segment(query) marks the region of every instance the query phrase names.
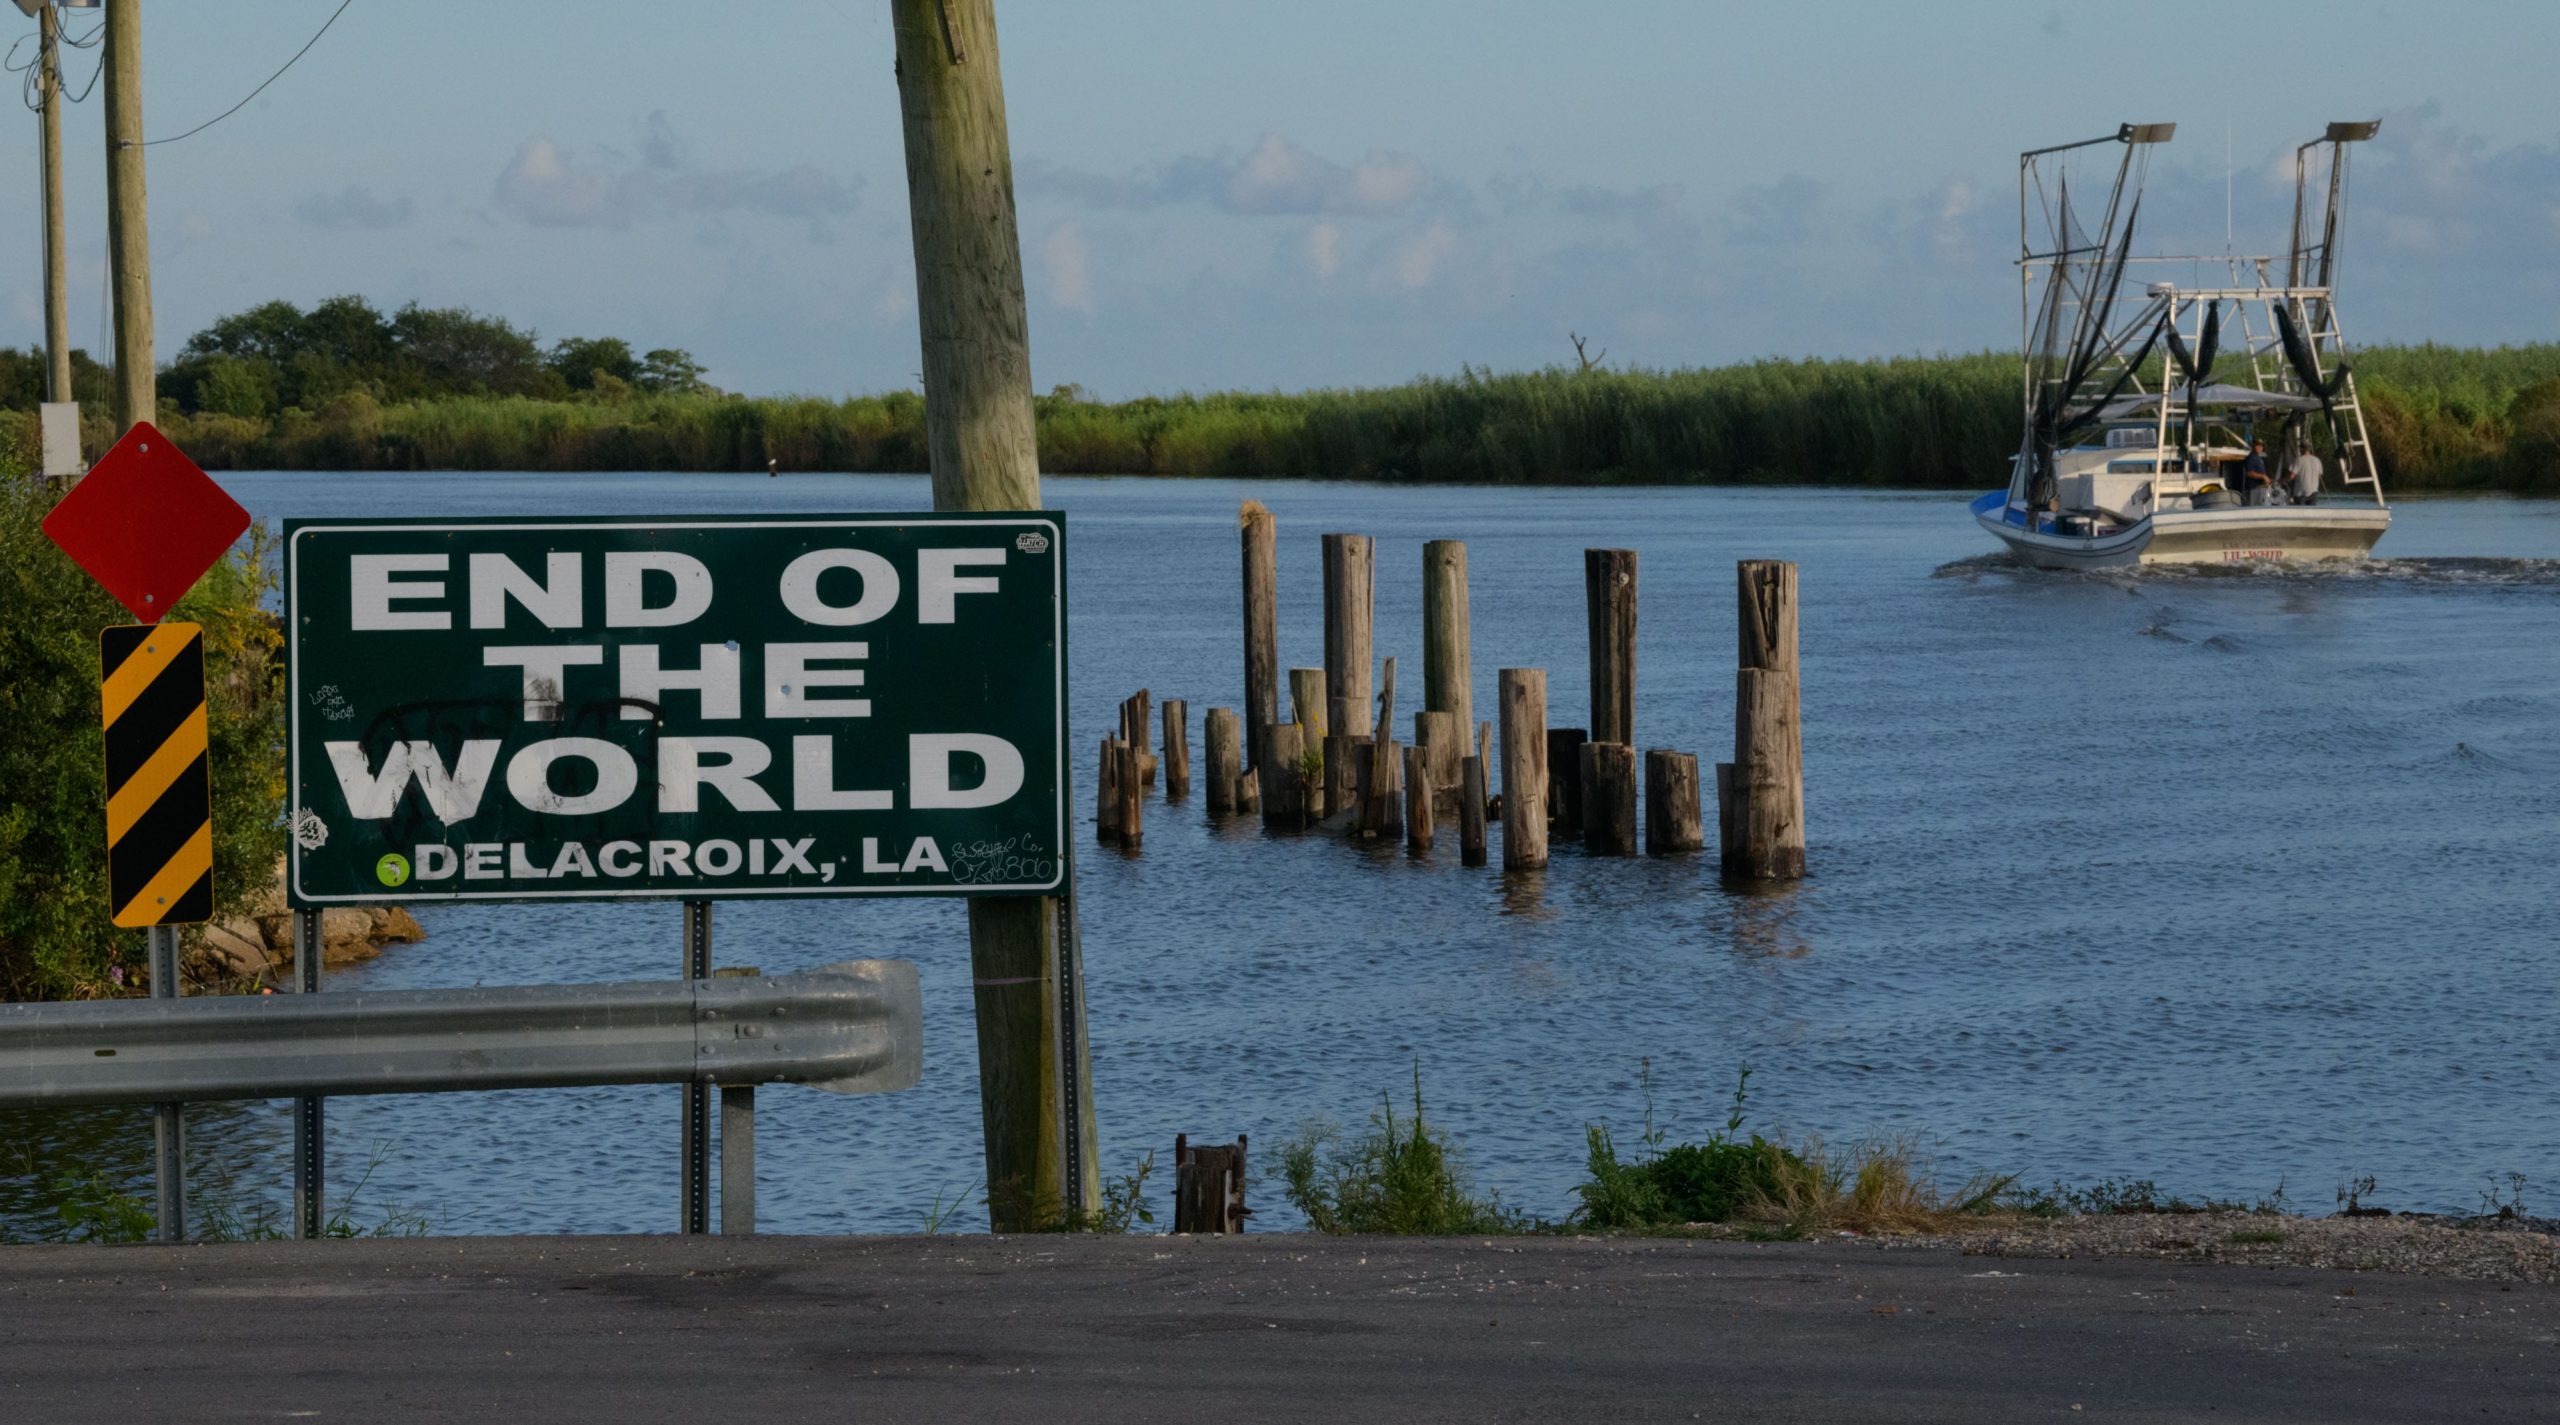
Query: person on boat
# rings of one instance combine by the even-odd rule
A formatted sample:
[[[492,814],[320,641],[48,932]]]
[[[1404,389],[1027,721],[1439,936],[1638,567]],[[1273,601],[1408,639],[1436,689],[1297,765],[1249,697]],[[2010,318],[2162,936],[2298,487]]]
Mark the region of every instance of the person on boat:
[[[2324,474],[2323,463],[2307,443],[2291,463],[2289,470],[2293,502],[2300,505],[2316,505]]]
[[[2243,465],[2241,483],[2244,503],[2251,506],[2263,506],[2271,503],[2270,494],[2272,486],[2263,440],[2252,440],[2250,452]]]

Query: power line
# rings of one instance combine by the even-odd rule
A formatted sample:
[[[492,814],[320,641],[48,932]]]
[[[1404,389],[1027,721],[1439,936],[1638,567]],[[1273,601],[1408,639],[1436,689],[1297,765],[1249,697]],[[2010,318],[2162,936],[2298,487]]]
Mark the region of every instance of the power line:
[[[311,49],[351,4],[353,0],[342,0],[339,6],[306,43],[281,67],[235,105],[194,128],[167,138],[146,141],[138,145],[127,143],[125,147],[145,147],[177,142],[201,132],[237,113],[280,77]]]

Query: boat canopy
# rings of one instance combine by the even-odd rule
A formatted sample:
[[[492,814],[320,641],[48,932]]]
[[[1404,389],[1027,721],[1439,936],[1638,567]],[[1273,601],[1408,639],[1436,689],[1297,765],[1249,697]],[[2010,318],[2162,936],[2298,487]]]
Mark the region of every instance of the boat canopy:
[[[2248,410],[2315,411],[2323,409],[2323,401],[2314,396],[2258,389],[2227,383],[2212,383],[2188,389],[2174,388],[2169,392],[2136,394],[2108,403],[2100,413],[2100,420],[2112,421],[2153,414],[2164,402],[2199,410],[2210,408]]]

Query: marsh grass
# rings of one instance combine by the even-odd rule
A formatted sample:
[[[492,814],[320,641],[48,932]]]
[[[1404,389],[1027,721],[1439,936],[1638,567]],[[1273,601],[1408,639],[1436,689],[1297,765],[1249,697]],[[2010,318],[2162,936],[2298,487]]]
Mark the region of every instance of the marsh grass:
[[[1185,394],[1103,403],[1066,387],[1034,400],[1040,463],[1045,472],[1251,478],[1302,477],[1465,483],[1791,483],[1977,489],[1996,483],[2020,436],[2016,358],[2003,353],[1864,360],[1768,360],[1700,369],[1549,369],[1501,374],[1476,367],[1387,388]],[[922,397],[911,390],[839,399],[638,392],[618,383],[568,399],[476,395],[388,401],[363,388],[265,418],[165,410],[168,433],[208,468],[727,471],[915,472],[926,467]],[[2485,349],[2429,345],[2362,349],[2354,360],[2383,477],[2393,490],[2560,490],[2560,342]],[[33,414],[1,413],[31,429]]]
[[[1497,1194],[1479,1198],[1470,1194],[1447,1139],[1426,1122],[1418,1068],[1414,1072],[1412,1114],[1400,1119],[1388,1094],[1365,1131],[1349,1136],[1337,1126],[1316,1123],[1280,1145],[1278,1154],[1284,1194],[1315,1231],[1329,1234],[1504,1235],[1539,1230],[1547,1225],[1503,1207]]]
[[[63,1243],[134,1243],[152,1240],[157,1226],[157,1209],[152,1195],[127,1188],[103,1171],[85,1170],[60,1175],[53,1183],[53,1220],[38,1232],[39,1240]],[[202,1166],[189,1186],[187,1208],[188,1240],[209,1243],[285,1240],[293,1234],[287,1208],[272,1199],[244,1192],[230,1169],[216,1162]],[[399,1205],[359,1208],[375,1170],[388,1158],[388,1148],[381,1148],[323,1221],[320,1236],[331,1238],[424,1237],[431,1226],[424,1214]],[[370,1221],[358,1222],[360,1210]]]
[[[1819,1231],[1935,1232],[1991,1210],[2014,1179],[1979,1176],[1950,1191],[1941,1187],[1915,1135],[1876,1136],[1834,1151],[1815,1134],[1791,1142],[1754,1133],[1743,1136],[1751,1069],[1740,1070],[1724,1127],[1700,1142],[1672,1144],[1655,1118],[1649,1060],[1638,1075],[1646,1103],[1640,1153],[1623,1159],[1605,1125],[1593,1123],[1586,1130],[1586,1181],[1577,1188],[1576,1224],[1606,1230],[1666,1230],[1709,1225],[1739,1228],[1747,1234],[1797,1238]]]

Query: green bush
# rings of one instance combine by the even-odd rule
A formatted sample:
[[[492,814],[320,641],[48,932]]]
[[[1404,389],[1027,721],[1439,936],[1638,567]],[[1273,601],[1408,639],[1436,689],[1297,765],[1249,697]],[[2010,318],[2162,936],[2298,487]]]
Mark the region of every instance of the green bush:
[[[111,928],[107,902],[99,638],[101,628],[134,620],[40,532],[55,497],[45,482],[25,479],[26,455],[17,449],[0,454],[0,668],[0,785],[11,789],[0,809],[0,999],[101,997],[137,988],[144,932]],[[212,776],[215,882],[221,914],[234,914],[264,893],[282,846],[282,701],[276,686],[278,633],[260,606],[271,585],[265,541],[255,538],[222,560],[170,613],[204,627]]]
[[[1639,1074],[1646,1100],[1642,1156],[1622,1160],[1605,1125],[1587,1125],[1586,1181],[1575,1189],[1582,1202],[1573,1217],[1578,1224],[1601,1229],[1620,1230],[1735,1221],[1763,1211],[1782,1197],[1784,1181],[1803,1173],[1807,1164],[1794,1151],[1756,1135],[1740,1139],[1750,1068],[1740,1071],[1725,1128],[1702,1142],[1664,1146],[1668,1134],[1654,1123],[1649,1060]]]
[[[1331,1234],[1465,1235],[1510,1234],[1533,1230],[1540,1224],[1502,1207],[1498,1194],[1480,1199],[1469,1194],[1446,1139],[1426,1124],[1417,1065],[1412,1116],[1400,1122],[1387,1095],[1367,1131],[1352,1139],[1331,1125],[1313,1125],[1282,1145],[1279,1152],[1284,1194],[1316,1231]]]

